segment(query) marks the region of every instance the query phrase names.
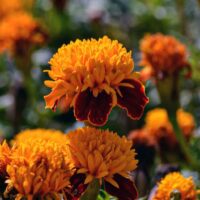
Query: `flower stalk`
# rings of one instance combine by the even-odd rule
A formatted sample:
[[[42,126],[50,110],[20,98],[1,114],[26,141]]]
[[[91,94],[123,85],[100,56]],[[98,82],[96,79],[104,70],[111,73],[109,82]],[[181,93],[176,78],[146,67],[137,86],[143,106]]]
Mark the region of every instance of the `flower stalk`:
[[[89,185],[86,190],[82,197],[81,196],[80,200],[96,200],[99,193],[100,187],[99,181],[98,179],[94,179]]]

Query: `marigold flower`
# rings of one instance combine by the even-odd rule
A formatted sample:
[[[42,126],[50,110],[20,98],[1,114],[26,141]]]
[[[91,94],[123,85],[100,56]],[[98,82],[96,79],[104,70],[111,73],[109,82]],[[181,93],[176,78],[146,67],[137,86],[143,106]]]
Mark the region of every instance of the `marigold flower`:
[[[158,139],[160,139],[164,137],[169,139],[171,145],[176,143],[175,135],[172,124],[171,123],[169,119],[169,117],[166,110],[165,109],[157,108],[148,112],[146,118],[146,123],[145,128]],[[194,118],[193,117],[190,113],[186,112],[181,109],[180,108],[177,112],[177,122],[182,132],[187,139],[188,139],[192,136],[192,132],[195,126]]]
[[[106,36],[98,40],[93,39],[89,40],[77,40],[67,45],[63,45],[53,57],[50,61],[51,68],[50,70],[46,70],[53,81],[45,81],[45,84],[52,89],[51,93],[45,97],[46,104],[46,108],[56,109],[57,105],[66,110],[72,105],[74,108],[74,113],[76,118],[81,121],[87,121],[94,125],[104,125],[106,122],[109,114],[113,107],[117,105],[127,110],[129,116],[134,119],[139,119],[143,112],[144,108],[148,101],[148,99],[145,95],[144,86],[137,80],[136,73],[133,72],[134,63],[131,57],[131,52],[129,52],[116,40],[113,41]]]
[[[6,51],[6,50],[10,52],[15,54],[16,53],[21,54],[25,51],[27,51],[27,49],[30,45],[31,44],[40,44],[44,42],[46,38],[46,34],[45,33],[42,29],[38,22],[34,21],[36,20],[32,18],[32,16],[24,12],[18,12],[3,18],[3,19],[0,24],[0,53]]]
[[[134,130],[129,133],[128,138],[132,140],[133,144],[133,146],[138,145],[142,145],[151,147],[155,147],[156,145],[156,141],[154,137],[153,138],[152,134],[148,134],[150,133],[145,129],[136,129],[138,130]]]
[[[7,15],[12,14],[14,12],[21,10],[23,6],[22,7],[22,3],[21,0],[8,0],[10,1],[5,0],[1,0],[0,9],[0,19],[1,19]]]
[[[180,173],[176,172],[174,172],[164,176],[166,177],[162,179],[160,183],[158,183],[158,187],[154,197],[153,196],[153,200],[170,200],[170,196],[171,194],[174,190],[178,190],[179,191],[181,196],[181,200],[196,200],[197,198],[197,196],[194,182],[192,178],[192,177],[187,178],[183,177]]]
[[[182,109],[179,109],[177,112],[177,121],[180,128],[187,139],[189,139],[192,135],[193,131],[195,127],[195,122],[194,118],[190,113],[186,112]]]
[[[47,142],[50,141],[57,142],[55,143],[65,144],[66,142],[66,137],[64,133],[60,131],[56,130],[47,129],[43,129],[37,128],[39,129],[29,129],[22,131],[16,135],[15,140],[14,138],[13,143],[22,143],[26,141],[27,140],[34,140],[41,139]]]
[[[142,58],[140,64],[140,65],[145,67],[144,70],[144,74],[147,79],[147,71],[149,76],[154,76],[158,78],[167,75],[171,75],[178,72],[182,69],[184,68],[188,68],[189,70],[189,65],[187,57],[187,53],[185,45],[180,42],[175,38],[172,36],[165,35],[158,33],[157,34],[145,36],[141,41],[140,45],[140,49],[142,53]],[[143,74],[143,72],[140,73]]]
[[[134,199],[137,194],[133,186],[131,187],[131,183],[129,179],[129,172],[133,170],[137,167],[137,162],[138,162],[135,158],[136,153],[134,149],[131,149],[133,143],[124,137],[120,138],[116,133],[105,130],[101,130],[89,127],[84,127],[71,132],[67,134],[69,148],[72,154],[72,158],[78,174],[85,174],[86,176],[84,184],[87,184],[91,182],[95,179],[99,179],[100,183],[104,181],[106,187],[113,190],[117,190],[119,188],[126,190],[128,189],[122,184],[130,184],[128,188],[131,188],[130,194],[135,196],[130,199]],[[129,194],[125,194],[123,199],[125,200]]]
[[[175,135],[173,129],[173,127],[169,119],[167,111],[165,109],[157,108],[148,112],[145,119],[146,124],[145,125],[145,129],[155,138],[158,143],[162,143],[166,141],[167,145],[168,147],[168,145],[172,147],[175,145],[176,141]]]
[[[71,176],[72,172],[71,168],[70,155],[68,151],[67,145],[62,145],[57,143],[53,141],[46,141],[43,139],[30,139],[23,142],[17,143],[12,149],[11,163],[7,166],[8,180],[7,193],[14,188],[18,192],[17,199],[27,198],[31,200],[32,199],[47,197],[53,195],[55,199],[59,199],[59,193],[62,193],[63,189],[70,186],[69,180]]]

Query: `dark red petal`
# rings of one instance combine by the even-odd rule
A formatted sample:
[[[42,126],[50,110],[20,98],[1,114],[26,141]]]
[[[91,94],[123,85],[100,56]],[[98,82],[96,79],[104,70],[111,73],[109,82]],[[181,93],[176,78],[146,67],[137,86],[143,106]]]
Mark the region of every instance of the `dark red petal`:
[[[96,126],[101,126],[105,124],[107,121],[109,113],[110,114],[112,107],[112,96],[107,94],[105,91],[100,92],[97,97],[94,97],[92,93],[89,89],[87,89],[79,94],[76,99],[74,107],[74,113],[76,118],[81,121],[87,121],[88,119],[89,123],[90,123]]]
[[[71,186],[71,190],[66,190],[65,196],[66,194],[67,198],[67,199],[72,200],[78,200],[80,197],[85,191],[88,185],[84,184],[85,178],[86,178],[85,174],[79,174],[75,173],[70,179]]]
[[[119,89],[122,95],[121,97],[117,92],[117,105],[127,110],[128,114],[128,116],[132,118],[133,119],[138,119],[142,116],[144,109],[144,108],[148,102],[149,101],[145,94],[145,90],[144,87],[141,82],[135,79],[126,79],[121,83],[128,83],[134,86],[134,88],[129,87],[125,86],[120,86]]]
[[[121,176],[121,175],[116,174],[115,176],[114,174],[114,180],[118,183],[119,187],[119,188],[114,187],[114,186],[107,182],[105,182],[105,189],[109,194],[118,198],[118,200],[136,200],[138,196],[138,193],[134,183],[130,180]]]

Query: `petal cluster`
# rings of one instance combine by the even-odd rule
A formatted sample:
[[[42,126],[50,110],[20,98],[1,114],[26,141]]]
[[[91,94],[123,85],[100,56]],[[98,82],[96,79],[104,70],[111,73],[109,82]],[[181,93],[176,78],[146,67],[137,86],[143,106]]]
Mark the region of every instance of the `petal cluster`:
[[[27,52],[27,46],[28,48],[30,44],[40,44],[44,42],[46,38],[46,34],[42,29],[38,22],[30,15],[29,14],[22,11],[18,12],[16,12],[3,18],[1,22],[0,23],[0,53],[6,51],[8,51],[12,53],[16,53],[20,54],[22,52],[26,50]]]
[[[7,143],[5,141],[1,144],[0,145],[0,179],[5,177],[6,173],[6,168],[7,164],[11,163],[10,162],[10,157],[11,151]]]
[[[161,77],[179,72],[182,69],[186,67],[187,69],[189,66],[186,49],[185,45],[180,42],[175,38],[172,36],[165,35],[158,33],[153,35],[148,35],[143,38],[140,44],[140,49],[142,53],[142,58],[140,64],[140,65],[145,67],[142,73],[146,78],[149,76]]]
[[[177,121],[179,126],[187,139],[189,139],[192,135],[193,131],[195,127],[195,120],[192,114],[189,113],[184,111],[183,109],[179,109],[177,112]]]
[[[165,178],[162,179],[160,183],[158,183],[158,187],[154,197],[153,196],[153,200],[169,200],[170,198],[171,193],[175,190],[177,190],[180,192],[181,200],[196,200],[197,198],[197,196],[194,182],[192,178],[192,177],[187,178],[183,177],[180,173],[176,172],[168,174]]]
[[[136,153],[135,153],[134,149],[131,149],[133,143],[124,137],[120,138],[116,133],[105,130],[101,130],[89,127],[84,127],[71,132],[67,135],[68,140],[68,144],[73,158],[75,167],[78,169],[78,173],[82,173],[86,175],[85,184],[89,183],[95,179],[103,180],[118,188],[119,184],[114,179],[114,175],[119,175],[129,179],[129,172],[133,170],[137,167],[137,162],[138,162],[135,158]]]
[[[157,108],[148,112],[145,120],[146,122],[145,128],[153,135],[157,138],[167,137],[171,143],[173,143],[177,140],[175,140],[175,136],[172,124],[171,123],[168,114],[166,110],[161,108]],[[195,128],[195,122],[194,118],[191,114],[187,112],[182,109],[179,109],[177,112],[176,116],[177,118],[177,122],[180,128],[186,139],[188,139],[192,136],[194,128]]]
[[[70,182],[69,180],[73,172],[72,167],[72,163],[70,159],[70,154],[68,150],[67,145],[62,143],[56,142],[50,139],[49,141],[41,138],[34,138],[36,139],[30,138],[20,142],[16,143],[12,148],[11,160],[7,167],[8,180],[6,181],[8,185],[7,188],[7,194],[14,189],[18,192],[16,199],[21,199],[26,198],[31,199],[52,197],[49,199],[60,199],[59,193],[60,194],[63,192],[64,188],[70,187]]]
[[[0,9],[0,19],[1,19],[7,15],[8,15],[14,12],[21,10],[23,6],[22,5],[22,1],[20,0],[8,0],[10,1],[5,0],[1,0]]]
[[[45,97],[46,107],[55,110],[57,106],[66,111],[70,106],[74,106],[74,112],[77,119],[83,121],[88,121],[92,124],[98,125],[102,125],[106,123],[109,114],[112,108],[117,105],[127,110],[130,117],[135,119],[139,119],[148,100],[145,95],[144,86],[136,79],[137,75],[133,72],[134,66],[133,60],[131,56],[131,52],[129,52],[116,40],[113,41],[106,36],[98,40],[94,39],[88,40],[77,40],[67,45],[63,45],[49,62],[52,69],[46,70],[52,80],[45,81],[45,84],[52,89],[51,93]]]
[[[66,137],[63,132],[57,130],[49,129],[43,129],[40,128],[36,129],[27,129],[17,134],[12,143],[19,143],[27,141],[25,140],[30,140],[41,139],[47,142],[50,141],[57,142],[55,143],[65,144],[66,142]]]

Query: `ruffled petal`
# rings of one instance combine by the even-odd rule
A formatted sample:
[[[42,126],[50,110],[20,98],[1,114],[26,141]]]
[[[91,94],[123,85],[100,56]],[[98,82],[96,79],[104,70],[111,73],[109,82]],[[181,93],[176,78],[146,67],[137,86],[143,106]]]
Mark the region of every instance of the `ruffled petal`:
[[[141,82],[135,79],[125,79],[119,87],[119,92],[117,92],[117,105],[127,110],[128,114],[128,116],[132,118],[133,119],[138,119],[142,116],[144,109],[144,108],[148,102],[149,101],[145,93],[145,89]],[[128,84],[133,86],[134,87],[125,86],[122,84]]]
[[[113,185],[105,181],[105,189],[109,194],[118,198],[118,200],[136,200],[138,196],[138,193],[136,188],[134,184],[131,180],[128,179],[123,177],[123,176],[116,174],[113,179],[118,183],[119,187],[119,188],[114,187]]]
[[[46,108],[49,108],[55,110],[56,105],[57,105],[59,99],[63,97],[65,94],[66,96],[67,90],[67,86],[65,82],[63,81],[58,81],[56,85],[52,90],[51,93],[45,96],[44,97],[44,98],[46,102]]]
[[[96,126],[100,126],[104,125],[107,121],[109,115],[111,111],[113,102],[112,97],[113,96],[109,95],[104,91],[100,92],[97,97],[94,97],[92,92],[88,89],[79,94],[76,99],[75,101],[74,108],[74,113],[76,118],[81,121],[90,121],[88,122]]]

